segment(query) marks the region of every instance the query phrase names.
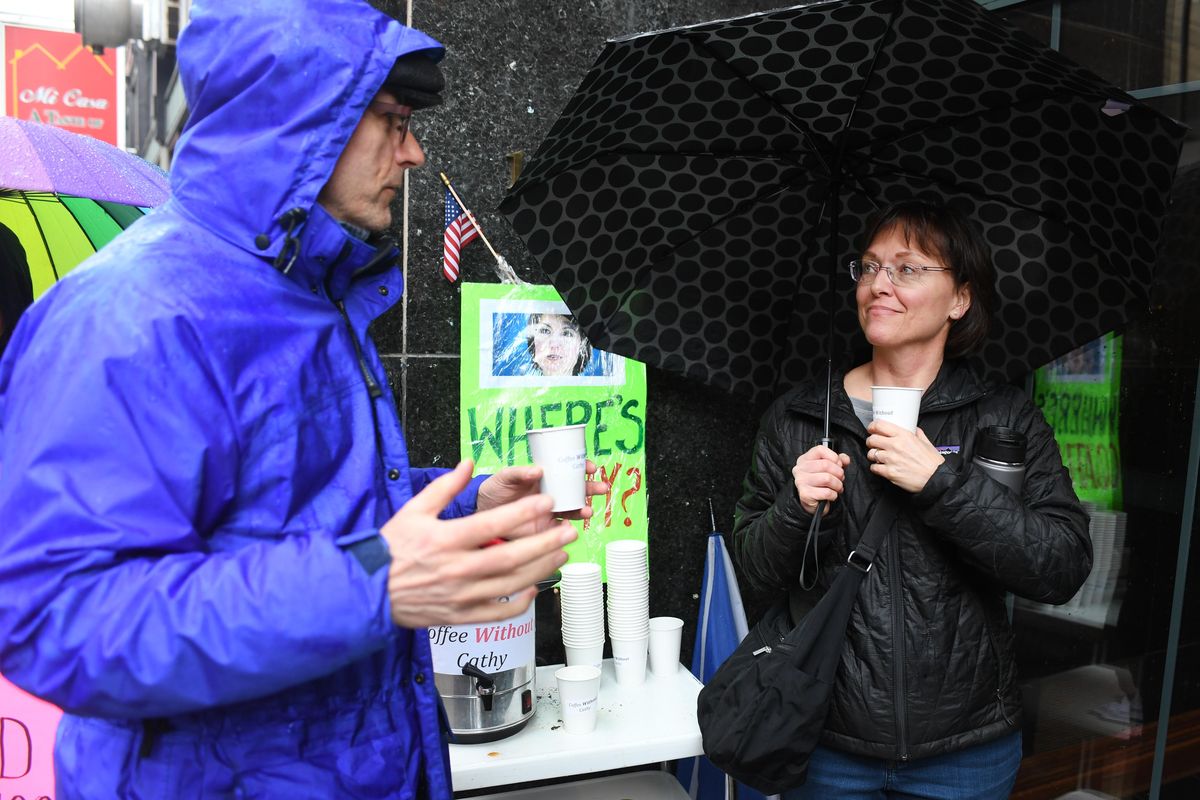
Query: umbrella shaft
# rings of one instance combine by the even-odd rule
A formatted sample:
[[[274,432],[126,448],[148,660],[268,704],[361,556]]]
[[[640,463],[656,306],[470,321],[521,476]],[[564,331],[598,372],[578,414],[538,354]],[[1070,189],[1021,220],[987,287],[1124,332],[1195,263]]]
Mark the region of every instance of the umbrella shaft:
[[[834,365],[835,330],[834,321],[837,304],[837,278],[839,255],[838,247],[840,215],[840,182],[835,180],[830,184],[828,197],[830,213],[830,225],[828,254],[831,264],[829,271],[829,283],[827,291],[827,360],[826,393],[823,421],[823,430],[822,445],[831,446],[831,425],[830,421],[832,401],[832,377]]]

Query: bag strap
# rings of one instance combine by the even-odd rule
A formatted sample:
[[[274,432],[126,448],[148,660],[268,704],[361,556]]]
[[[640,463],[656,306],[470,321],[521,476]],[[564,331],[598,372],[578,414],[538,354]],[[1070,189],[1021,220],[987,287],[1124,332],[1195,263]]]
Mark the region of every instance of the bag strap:
[[[883,539],[899,511],[895,489],[889,486],[877,501],[867,526],[856,545],[849,553],[846,564],[865,575],[872,568],[874,558]]]
[[[899,499],[898,488],[888,485],[872,511],[862,535],[846,559],[846,564],[866,575],[870,570],[885,535],[900,511],[898,503]],[[949,410],[939,410],[925,416],[923,429],[926,439],[933,441],[941,434],[943,426],[950,415]],[[816,537],[814,531],[809,531],[809,540],[805,541],[803,560],[800,564],[800,585],[806,589],[810,589],[804,583],[804,575],[809,563],[809,545],[812,545],[812,553],[816,554]]]
[[[897,489],[889,484],[876,504],[866,527],[858,542],[847,557],[847,565],[865,574],[870,570],[884,536],[899,512],[898,501],[899,497]],[[949,415],[948,411],[942,410],[927,415],[925,419],[928,427],[922,427],[931,443],[935,440]]]

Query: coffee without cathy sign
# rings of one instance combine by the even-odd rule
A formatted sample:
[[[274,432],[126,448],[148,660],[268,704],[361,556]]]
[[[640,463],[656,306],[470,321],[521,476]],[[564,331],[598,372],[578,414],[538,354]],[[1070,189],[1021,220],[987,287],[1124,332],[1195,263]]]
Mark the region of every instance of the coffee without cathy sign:
[[[495,673],[534,663],[534,611],[531,605],[525,613],[501,622],[452,626],[446,625],[428,628],[435,672],[443,674],[461,674],[463,667],[470,663],[489,673]]]

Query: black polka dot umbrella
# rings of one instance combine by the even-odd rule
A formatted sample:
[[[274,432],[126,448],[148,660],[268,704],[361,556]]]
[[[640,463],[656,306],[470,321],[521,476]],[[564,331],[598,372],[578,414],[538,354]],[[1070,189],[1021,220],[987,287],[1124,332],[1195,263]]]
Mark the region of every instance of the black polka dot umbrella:
[[[597,346],[734,391],[765,397],[824,370],[831,353],[852,353],[862,347],[846,263],[854,257],[871,211],[896,199],[931,196],[955,202],[983,229],[994,252],[1001,302],[996,329],[979,360],[989,378],[1012,379],[1122,324],[1133,305],[1145,304],[1168,194],[1185,128],[1005,24],[971,0],[838,0],[609,41],[500,208]]]

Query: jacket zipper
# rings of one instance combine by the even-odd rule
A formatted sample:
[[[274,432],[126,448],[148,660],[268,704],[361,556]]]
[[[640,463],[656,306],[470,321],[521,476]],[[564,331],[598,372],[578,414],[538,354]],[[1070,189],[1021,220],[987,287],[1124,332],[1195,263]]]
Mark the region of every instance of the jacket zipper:
[[[893,699],[896,711],[897,741],[898,760],[905,762],[909,760],[907,741],[907,719],[904,687],[906,682],[905,665],[906,656],[903,631],[903,605],[901,588],[899,584],[900,568],[900,555],[895,525],[888,533],[892,555],[889,572],[889,589],[892,601],[893,617],[893,639],[896,644],[894,667],[894,694]]]
[[[1004,702],[1001,670],[1003,663],[999,656],[999,649],[989,620],[984,609],[983,625],[991,648],[993,660],[996,664],[996,676],[997,684],[995,694],[999,710],[1003,718],[1010,727],[1014,727],[1013,721],[1007,713]]]
[[[360,370],[364,378],[370,396],[373,401],[383,396],[381,387],[366,361],[361,345],[345,307],[344,301],[339,299],[333,302],[346,324],[349,331]],[[388,246],[379,248],[370,260],[361,268],[353,273],[355,278],[378,270],[386,265],[387,257],[391,252],[392,248]],[[328,269],[326,276],[326,297],[330,296],[329,281],[333,273],[333,268],[349,255],[352,249],[350,243],[346,242]],[[376,431],[378,436],[378,425],[376,420]],[[375,410],[372,404],[373,416]]]
[[[363,351],[347,312],[343,301],[338,300],[335,304],[348,327],[354,347],[359,367],[362,373],[372,400],[380,398],[383,393],[380,385],[367,364]]]
[[[1003,718],[1010,727],[1015,727],[1014,723],[1007,713],[1005,707],[1001,688],[997,687],[996,692],[996,696],[999,710]]]
[[[326,296],[332,301],[345,323],[353,345],[358,365],[366,386],[370,400],[369,404],[375,441],[377,459],[381,475],[386,475],[389,470],[385,454],[387,450],[379,419],[379,410],[375,401],[385,396],[381,386],[366,360],[362,346],[342,299],[332,300],[328,284],[334,267],[330,265],[325,284]],[[385,262],[385,257],[391,249],[380,248],[366,266],[356,272],[355,276],[372,271]],[[396,510],[391,490],[383,492],[389,517],[393,515]],[[334,266],[347,257],[351,249],[350,243],[346,242],[334,262]]]
[[[375,401],[383,396],[383,391],[366,361],[363,351],[343,302],[339,300],[334,303],[348,327],[360,369],[363,375],[371,401],[369,405],[371,413],[376,449],[376,454],[381,476],[389,472],[385,454],[386,449],[379,419],[379,412]],[[386,501],[389,518],[396,510],[391,492],[386,490],[383,495]]]

